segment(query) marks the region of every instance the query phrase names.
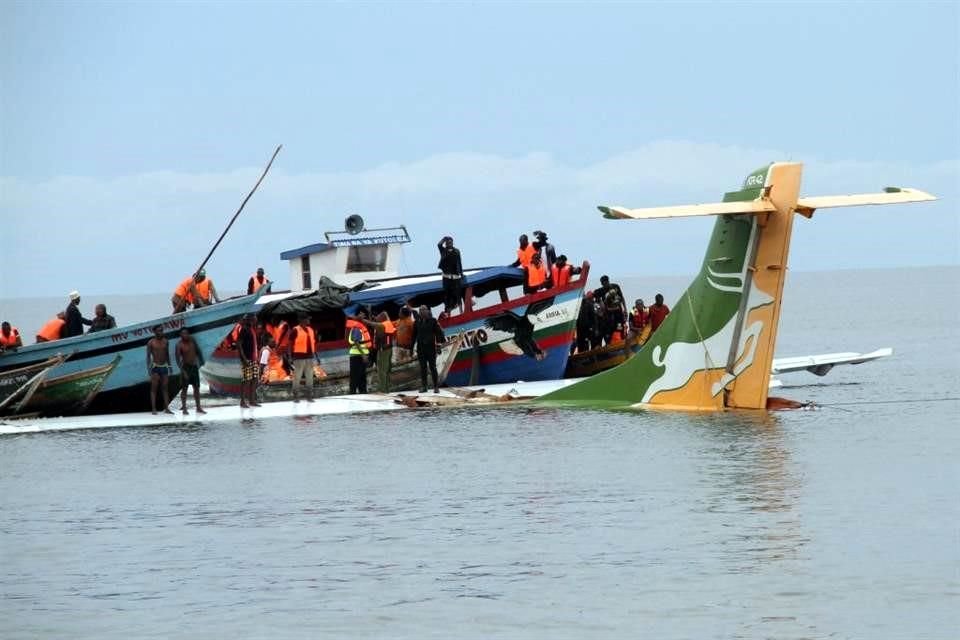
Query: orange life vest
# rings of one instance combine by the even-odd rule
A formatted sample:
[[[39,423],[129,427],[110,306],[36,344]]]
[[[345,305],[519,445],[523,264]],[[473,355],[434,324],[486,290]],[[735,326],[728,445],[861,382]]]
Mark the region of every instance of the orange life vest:
[[[193,276],[190,276],[180,283],[173,294],[179,297],[191,304],[195,303],[191,290],[191,286],[194,281]]]
[[[20,336],[17,327],[11,327],[11,332],[9,336],[5,336],[0,330],[0,344],[6,347],[10,347],[15,345]]]
[[[371,347],[373,343],[368,329],[362,322],[350,319],[347,319],[345,325],[347,333],[349,335],[350,330],[355,327],[359,329],[362,335],[362,344],[367,347]]]
[[[278,350],[284,347],[288,344],[290,335],[289,326],[286,321],[282,321],[274,327],[272,332],[275,342],[275,346]]]
[[[383,321],[385,338],[385,345],[390,348],[393,345],[397,331],[396,327],[392,321],[388,319]]]
[[[37,337],[46,339],[48,341],[60,340],[63,329],[66,324],[65,320],[55,317],[44,325],[37,333]]]
[[[533,255],[537,253],[532,244],[528,244],[527,247],[522,249],[518,248],[517,255],[521,268],[529,267],[532,261]]]
[[[560,287],[569,283],[572,270],[568,264],[559,269],[556,265],[553,265],[551,269],[552,273],[553,286]]]
[[[611,337],[611,341],[610,339],[611,344],[621,342],[623,341],[623,337],[622,333],[618,328],[612,332]]]
[[[411,315],[406,317],[407,318],[401,317],[396,324],[396,338],[398,346],[407,349],[411,349],[413,342],[413,327],[414,321]]]
[[[211,281],[209,277],[205,277],[203,281],[196,284],[196,288],[202,300],[205,304],[209,304],[211,302],[211,298],[210,291]]]
[[[315,335],[312,327],[306,327],[298,326],[291,330],[296,332],[292,350],[295,355],[300,354],[312,355],[315,351],[316,347]]]
[[[264,275],[262,283],[258,278],[257,274],[255,273],[251,276],[252,286],[252,291],[249,293],[255,293],[263,286],[268,282],[266,275]]]
[[[531,262],[527,269],[528,273],[528,287],[533,288],[540,287],[546,280],[546,269],[542,263],[538,266]]]

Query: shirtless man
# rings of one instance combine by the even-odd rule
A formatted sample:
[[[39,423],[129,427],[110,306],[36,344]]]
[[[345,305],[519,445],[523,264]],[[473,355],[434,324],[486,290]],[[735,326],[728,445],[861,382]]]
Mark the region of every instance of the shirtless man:
[[[205,363],[198,345],[186,327],[180,330],[180,339],[175,350],[176,361],[181,373],[181,410],[183,414],[188,414],[186,403],[188,386],[192,384],[197,414],[203,414],[207,413],[201,408],[200,401],[199,378],[199,368]]]
[[[157,385],[162,385],[164,402],[163,407],[163,413],[172,414],[168,407],[169,403],[168,378],[172,367],[170,363],[168,342],[163,333],[162,325],[155,325],[153,329],[154,337],[149,340],[146,346],[147,369],[151,380],[151,393],[150,397],[152,413],[157,415],[156,404]]]

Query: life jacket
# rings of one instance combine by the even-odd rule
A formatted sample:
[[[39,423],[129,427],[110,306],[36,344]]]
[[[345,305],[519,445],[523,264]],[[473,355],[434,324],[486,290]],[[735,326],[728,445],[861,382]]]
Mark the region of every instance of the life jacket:
[[[630,314],[630,320],[631,328],[639,329],[647,324],[649,317],[648,311],[644,310],[637,310],[635,307]]]
[[[233,329],[227,338],[227,343],[230,347],[236,345],[242,326],[240,323],[236,323]]]
[[[383,320],[384,330],[384,346],[390,348],[395,341],[397,329],[393,322],[389,319]]]
[[[521,268],[529,267],[532,261],[532,258],[537,252],[532,243],[527,245],[527,247],[522,249],[518,248],[517,253],[517,258],[519,261]]]
[[[196,288],[202,300],[205,304],[209,304],[211,301],[210,289],[211,281],[209,277],[205,277],[203,281],[196,284]]]
[[[368,349],[373,343],[368,329],[362,322],[355,320],[347,319],[345,325],[345,326],[348,331],[353,328],[357,328],[360,330],[364,346]]]
[[[272,332],[277,350],[280,350],[289,344],[290,335],[289,324],[284,320],[274,327]]]
[[[363,331],[356,325],[361,324],[354,321],[354,325],[349,328],[348,337],[349,348],[348,352],[350,356],[358,355],[363,356],[368,354],[369,350],[366,343],[364,341]]]
[[[612,331],[610,342],[611,344],[621,342],[623,341],[623,335],[619,328]]]
[[[66,324],[65,320],[55,317],[46,323],[37,333],[37,337],[46,339],[48,341],[52,341],[60,339],[63,329]]]
[[[413,344],[413,331],[414,321],[412,316],[408,316],[405,318],[401,317],[396,324],[396,342],[399,347],[407,349],[411,349]]]
[[[175,290],[174,295],[180,297],[190,304],[194,304],[195,302],[193,295],[191,291],[191,286],[194,280],[192,275],[181,282]]]
[[[250,291],[250,294],[256,293],[259,289],[267,284],[268,280],[265,274],[262,283],[255,272],[251,277],[252,287],[252,291]]]
[[[528,273],[528,286],[531,288],[536,288],[541,286],[546,280],[546,269],[542,263],[538,266],[531,262],[527,269]]]
[[[311,356],[315,353],[316,345],[315,334],[312,327],[307,327],[297,326],[290,331],[294,334],[292,351],[294,355],[304,355]]]
[[[571,277],[572,267],[568,264],[566,264],[562,267],[558,267],[556,264],[551,267],[552,274],[553,287],[561,287],[569,283]]]
[[[11,326],[11,331],[9,336],[4,336],[1,330],[0,333],[0,345],[7,347],[10,347],[15,345],[20,336],[17,328]]]

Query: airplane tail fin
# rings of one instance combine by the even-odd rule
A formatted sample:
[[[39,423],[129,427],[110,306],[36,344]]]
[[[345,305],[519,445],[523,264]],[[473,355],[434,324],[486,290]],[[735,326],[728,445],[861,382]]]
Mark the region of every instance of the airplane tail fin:
[[[775,163],[749,174],[739,191],[727,193],[720,203],[646,209],[599,207],[605,217],[621,219],[654,219],[709,215],[718,216],[699,274],[675,304],[669,315],[636,355],[619,366],[541,397],[543,403],[630,405],[697,410],[717,410],[725,408],[766,408],[793,222],[795,212],[810,218],[816,208],[925,201],[936,198],[920,191],[890,188],[885,193],[811,198],[800,198],[802,163]]]

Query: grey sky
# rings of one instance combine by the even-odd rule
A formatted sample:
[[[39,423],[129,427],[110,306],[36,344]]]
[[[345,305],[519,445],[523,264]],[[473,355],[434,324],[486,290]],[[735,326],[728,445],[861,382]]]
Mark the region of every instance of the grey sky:
[[[648,206],[715,200],[756,167],[781,158],[806,161],[805,193],[820,194],[875,190],[890,184],[920,187],[942,197],[934,204],[825,212],[798,224],[790,262],[794,269],[940,264],[960,262],[960,219],[956,205],[960,181],[960,18],[957,3],[865,4],[499,4],[494,6],[409,4],[7,3],[0,7],[0,216],[5,224],[0,296],[59,295],[77,287],[95,294],[170,291],[203,258],[278,143],[285,144],[273,170],[211,262],[209,271],[221,289],[239,289],[259,264],[286,286],[280,251],[318,241],[355,211],[375,226],[406,224],[415,238],[406,259],[409,272],[434,270],[437,238],[453,234],[470,265],[510,262],[518,233],[544,228],[562,253],[619,274],[691,273],[698,267],[711,222],[608,222],[598,217],[596,203]]]

